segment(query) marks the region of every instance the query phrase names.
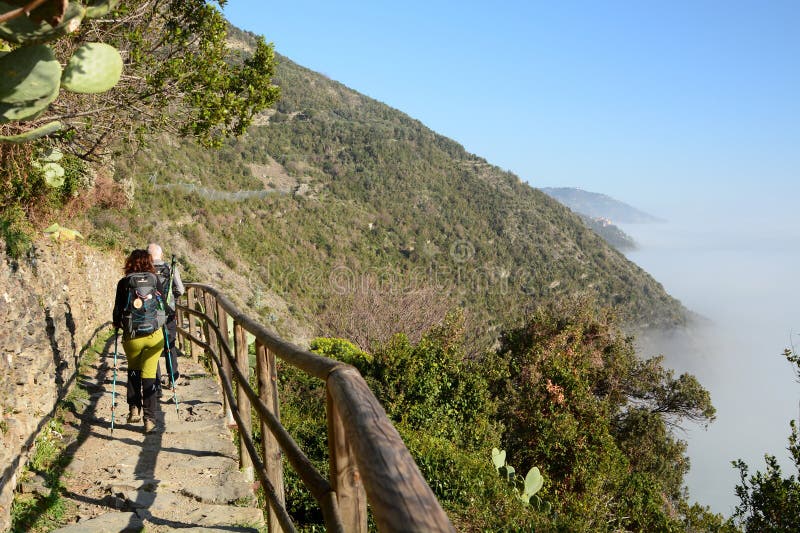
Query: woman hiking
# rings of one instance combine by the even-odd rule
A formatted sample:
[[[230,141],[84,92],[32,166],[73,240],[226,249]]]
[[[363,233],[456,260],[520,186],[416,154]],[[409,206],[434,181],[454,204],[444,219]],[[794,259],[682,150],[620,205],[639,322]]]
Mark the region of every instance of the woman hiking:
[[[127,402],[129,406],[128,423],[137,423],[144,417],[144,433],[150,433],[156,429],[157,395],[156,374],[159,358],[164,348],[164,339],[162,330],[165,320],[164,306],[162,300],[163,289],[156,275],[154,266],[148,251],[137,249],[130,254],[125,263],[124,270],[125,276],[118,281],[113,312],[113,324],[115,328],[124,330],[122,344],[126,355],[128,367],[127,376]]]

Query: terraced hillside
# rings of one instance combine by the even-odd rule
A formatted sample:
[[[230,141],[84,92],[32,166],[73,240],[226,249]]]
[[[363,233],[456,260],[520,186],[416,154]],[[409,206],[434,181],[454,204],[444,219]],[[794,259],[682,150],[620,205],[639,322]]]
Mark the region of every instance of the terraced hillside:
[[[498,324],[517,321],[526,307],[548,297],[577,292],[593,293],[604,304],[616,306],[629,324],[641,327],[673,326],[686,320],[685,309],[650,276],[584,226],[578,217],[550,197],[430,129],[407,115],[281,57],[276,79],[283,93],[276,109],[262,116],[243,138],[227,143],[219,152],[208,151],[175,137],[163,136],[134,154],[122,152],[116,161],[116,179],[133,186],[137,199],[129,210],[91,212],[88,232],[96,243],[136,245],[155,238],[177,253],[186,273],[241,288],[249,297],[245,303],[286,334],[302,340],[310,334],[336,333],[336,318],[358,320],[372,294],[380,294],[390,307],[412,307],[417,294],[419,311],[460,306],[467,310],[482,347],[491,343]],[[239,46],[246,47],[250,36],[234,30],[232,36]],[[392,319],[401,330],[404,318]]]

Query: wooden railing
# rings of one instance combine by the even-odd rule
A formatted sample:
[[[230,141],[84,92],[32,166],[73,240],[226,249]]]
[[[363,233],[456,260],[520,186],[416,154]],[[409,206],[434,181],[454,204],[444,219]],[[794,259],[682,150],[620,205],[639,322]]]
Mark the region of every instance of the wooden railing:
[[[350,365],[315,354],[283,340],[243,313],[215,288],[207,285],[190,283],[178,306],[178,341],[195,361],[201,348],[212,359],[224,393],[225,410],[229,424],[236,424],[240,438],[240,465],[251,480],[257,475],[269,503],[268,516],[269,531],[294,532],[295,528],[285,506],[281,454],[286,458],[320,506],[327,530],[333,532],[367,532],[367,502],[381,532],[410,531],[432,532],[455,531],[396,430],[358,371]],[[276,358],[322,380],[326,383],[330,481],[320,474],[281,423],[277,383]],[[251,389],[247,334],[255,336],[257,391]],[[259,418],[261,437],[260,454],[252,438],[252,409]],[[229,316],[233,324],[233,347],[230,342]]]

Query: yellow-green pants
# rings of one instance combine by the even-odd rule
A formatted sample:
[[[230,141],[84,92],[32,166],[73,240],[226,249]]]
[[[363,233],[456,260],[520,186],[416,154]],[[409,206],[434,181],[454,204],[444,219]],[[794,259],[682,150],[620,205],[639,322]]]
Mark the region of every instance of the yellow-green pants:
[[[147,336],[133,339],[123,339],[123,348],[125,352],[128,364],[128,369],[141,371],[141,378],[146,379],[154,379],[156,376],[156,372],[160,356],[164,348],[164,338],[161,328],[155,332]]]

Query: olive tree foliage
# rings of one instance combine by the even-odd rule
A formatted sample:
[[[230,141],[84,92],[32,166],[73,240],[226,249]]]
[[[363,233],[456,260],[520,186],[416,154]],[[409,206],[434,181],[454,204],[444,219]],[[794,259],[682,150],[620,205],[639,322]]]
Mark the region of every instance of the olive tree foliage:
[[[205,147],[219,146],[225,137],[242,135],[255,115],[276,103],[280,90],[271,82],[275,72],[274,49],[261,38],[231,45],[227,37],[227,24],[220,10],[225,0],[0,0],[0,239],[12,256],[19,256],[30,247],[35,227],[50,224],[54,217],[77,212],[92,205],[107,206],[102,198],[130,198],[124,186],[112,181],[112,146],[146,141],[149,134],[168,132],[194,138]]]
[[[49,43],[62,64],[86,43],[104,43],[117,48],[123,61],[122,76],[111,90],[97,94],[81,94],[62,91],[43,114],[3,127],[5,134],[29,131],[57,121],[63,124],[58,133],[67,150],[85,159],[96,157],[115,139],[139,140],[147,132],[166,130],[195,137],[205,146],[216,146],[227,136],[243,134],[255,114],[274,104],[280,91],[272,82],[275,65],[273,48],[260,37],[253,48],[235,50],[228,46],[226,22],[220,10],[226,1],[210,2],[203,0],[131,0],[113,3],[116,9],[96,18],[84,17],[79,25],[73,24],[63,37]],[[44,4],[75,4],[86,9],[99,2],[66,2],[51,0]],[[23,13],[21,17],[34,16]]]
[[[196,137],[203,145],[216,146],[227,136],[243,134],[255,114],[275,103],[280,91],[271,81],[275,67],[274,50],[260,38],[250,56],[227,47],[227,23],[215,4],[202,0],[132,0],[124,3],[117,17],[92,23],[81,38],[109,42],[119,48],[126,62],[126,69],[117,88],[106,97],[94,102],[64,102],[63,114],[81,134],[85,153],[90,153],[107,134],[123,135],[131,139],[146,131],[166,130]],[[82,118],[87,111],[96,112],[100,120]]]
[[[800,433],[797,422],[793,419],[790,423],[790,432],[788,450],[796,473],[785,477],[775,455],[765,454],[765,460],[768,470],[750,475],[748,465],[740,459],[732,463],[740,473],[740,483],[735,490],[740,502],[737,506],[733,518],[746,532],[793,532],[800,531]],[[783,354],[794,367],[800,382],[800,356],[794,350],[786,350]]]

